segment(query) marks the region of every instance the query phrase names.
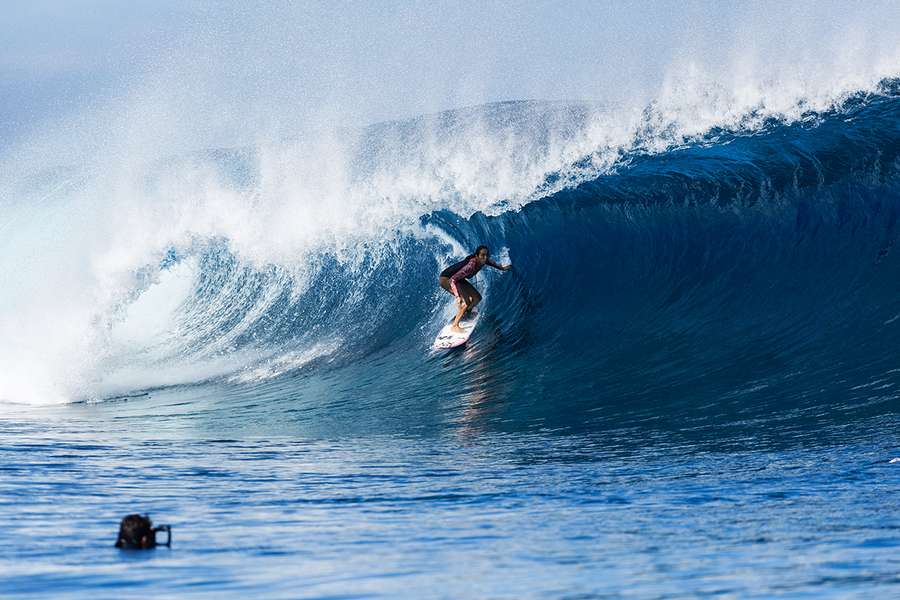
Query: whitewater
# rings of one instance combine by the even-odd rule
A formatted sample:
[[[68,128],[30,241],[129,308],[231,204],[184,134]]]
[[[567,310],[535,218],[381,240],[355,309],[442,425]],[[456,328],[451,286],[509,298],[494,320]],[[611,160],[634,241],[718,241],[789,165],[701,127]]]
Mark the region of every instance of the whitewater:
[[[172,81],[189,85],[185,72],[139,73],[126,92],[0,146],[0,591],[4,597],[117,598],[127,589],[165,597],[647,597],[887,597],[898,594],[897,440],[900,375],[900,46],[854,47],[852,35],[834,56],[768,65],[736,51],[726,70],[709,69],[695,56],[676,59],[649,95],[605,100],[496,99],[359,124],[333,116],[277,134],[261,129],[216,143],[191,122],[217,118],[165,100]],[[478,328],[463,349],[445,352],[430,348],[436,333],[454,313],[452,299],[438,287],[438,273],[482,244],[512,272],[482,271],[473,283],[484,295]],[[119,519],[134,511],[173,526],[174,547],[127,554],[112,547]]]

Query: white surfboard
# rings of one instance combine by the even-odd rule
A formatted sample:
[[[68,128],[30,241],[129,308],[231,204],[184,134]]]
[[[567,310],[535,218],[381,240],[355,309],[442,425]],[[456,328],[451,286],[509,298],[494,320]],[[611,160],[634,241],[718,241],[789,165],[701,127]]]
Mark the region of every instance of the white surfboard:
[[[471,335],[479,319],[480,314],[476,312],[473,316],[461,320],[459,325],[463,333],[451,331],[452,323],[444,326],[438,334],[432,346],[436,349],[448,349],[457,347],[466,343]]]

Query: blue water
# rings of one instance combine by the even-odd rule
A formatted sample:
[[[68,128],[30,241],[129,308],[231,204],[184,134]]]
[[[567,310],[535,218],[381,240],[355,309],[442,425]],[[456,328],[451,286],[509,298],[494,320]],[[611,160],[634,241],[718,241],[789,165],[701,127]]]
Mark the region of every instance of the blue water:
[[[708,443],[688,442],[683,435],[657,432],[650,426],[574,435],[545,432],[511,434],[491,430],[485,406],[434,407],[445,426],[428,434],[396,423],[396,434],[311,436],[299,416],[284,419],[297,433],[260,437],[251,427],[221,427],[215,416],[229,407],[173,395],[123,406],[73,409],[62,419],[41,415],[3,425],[2,511],[16,516],[0,528],[0,582],[5,596],[78,598],[121,597],[122,591],[177,597],[259,594],[265,597],[456,597],[735,596],[888,597],[897,594],[900,535],[893,496],[900,481],[900,469],[884,460],[896,447],[886,441],[898,425],[896,417],[869,419],[816,434],[792,432],[776,442],[754,431]],[[125,554],[112,547],[118,518],[137,507],[174,526],[173,548]]]
[[[78,372],[48,370],[30,380],[66,394],[66,404],[18,403],[0,425],[0,591],[6,597],[121,598],[125,591],[171,597],[556,597],[888,597],[900,595],[900,515],[896,512],[900,363],[895,344],[900,328],[900,87],[888,80],[875,92],[855,94],[828,110],[707,132],[658,149],[638,139],[606,169],[588,157],[551,172],[529,197],[496,198],[476,212],[394,199],[383,206],[397,229],[365,232],[340,245],[315,238],[298,264],[248,260],[244,229],[232,238],[197,227],[140,258],[117,310],[90,321],[102,334],[103,358]],[[481,322],[463,350],[437,353],[428,348],[449,307],[435,280],[440,268],[481,242],[515,270],[480,274],[476,285],[486,293]],[[363,133],[353,164],[361,180],[380,170],[390,148],[418,146],[421,121],[374,126]],[[126,554],[112,548],[119,518],[137,510],[173,527],[174,547]],[[189,158],[212,162],[238,194],[265,187],[254,152],[236,149]],[[438,116],[451,131],[471,116],[534,129],[536,104],[508,103]],[[576,130],[589,113],[573,107],[565,117]],[[72,199],[65,190],[46,203],[53,212]],[[67,175],[41,189],[79,188]],[[537,130],[536,148],[550,139]]]

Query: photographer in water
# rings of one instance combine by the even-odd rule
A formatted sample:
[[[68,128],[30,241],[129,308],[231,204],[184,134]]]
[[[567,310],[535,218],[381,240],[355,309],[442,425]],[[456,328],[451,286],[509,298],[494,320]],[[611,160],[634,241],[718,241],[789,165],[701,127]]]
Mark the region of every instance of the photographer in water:
[[[168,524],[153,527],[152,522],[148,515],[131,514],[122,519],[115,547],[122,549],[151,549],[159,545],[171,546],[171,528]],[[158,544],[156,537],[156,532],[167,532],[167,538],[165,544]]]

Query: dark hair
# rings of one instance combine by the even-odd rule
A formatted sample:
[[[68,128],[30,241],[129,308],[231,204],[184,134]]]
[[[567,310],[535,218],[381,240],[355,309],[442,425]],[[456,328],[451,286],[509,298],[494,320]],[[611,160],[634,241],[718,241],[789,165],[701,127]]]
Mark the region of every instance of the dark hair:
[[[490,251],[487,245],[479,245],[475,250],[473,254],[472,254],[467,258],[470,259],[475,257],[481,252],[479,251],[483,250],[487,251],[488,255],[490,255]]]
[[[167,547],[171,542],[171,531],[169,526],[164,525],[154,528],[151,520],[148,515],[131,514],[123,518],[121,522],[118,537],[114,547],[126,549],[148,549],[153,548],[157,545],[156,536],[156,531],[164,531],[168,532]]]

